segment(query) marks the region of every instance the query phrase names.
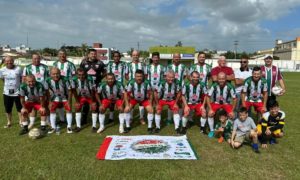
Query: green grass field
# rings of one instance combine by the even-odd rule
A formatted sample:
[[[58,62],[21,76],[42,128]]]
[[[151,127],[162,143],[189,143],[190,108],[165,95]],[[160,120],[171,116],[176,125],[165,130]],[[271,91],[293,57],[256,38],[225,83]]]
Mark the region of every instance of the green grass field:
[[[30,140],[27,135],[21,136],[18,135],[19,129],[16,113],[14,115],[14,123],[12,128],[8,129],[2,128],[6,123],[3,104],[1,105],[0,138],[0,179],[201,179],[199,178],[211,179],[300,179],[300,132],[299,134],[300,124],[298,121],[300,114],[299,102],[300,98],[300,73],[284,73],[287,90],[287,94],[283,97],[279,98],[281,109],[287,113],[285,132],[286,134],[284,138],[279,140],[279,144],[273,145],[257,154],[253,152],[250,146],[244,146],[237,150],[231,149],[227,143],[219,144],[216,139],[211,139],[199,133],[198,126],[194,126],[188,130],[187,136],[201,159],[192,161],[182,160],[134,160],[112,161],[100,161],[95,158],[98,149],[102,141],[106,135],[118,135],[118,129],[117,118],[114,125],[110,125],[103,134],[92,134],[90,130],[90,125],[78,134],[66,134],[66,128],[62,129],[61,135],[54,134],[38,140]],[[140,126],[137,120],[135,126],[129,135],[133,135],[146,134],[147,126]],[[163,128],[160,135],[174,135],[174,129],[171,125]],[[1,95],[0,102],[3,102]],[[39,122],[35,122],[37,127]],[[2,82],[0,86],[2,90]]]

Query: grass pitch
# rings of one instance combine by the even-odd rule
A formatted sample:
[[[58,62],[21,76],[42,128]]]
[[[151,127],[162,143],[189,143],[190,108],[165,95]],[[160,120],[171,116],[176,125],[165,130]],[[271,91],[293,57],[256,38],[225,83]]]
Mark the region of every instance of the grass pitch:
[[[112,161],[100,161],[95,158],[98,149],[102,141],[106,135],[118,135],[118,125],[117,114],[115,114],[115,123],[108,126],[105,132],[101,135],[91,133],[91,126],[90,124],[79,133],[67,134],[64,126],[60,135],[53,134],[38,140],[30,140],[27,135],[23,136],[18,136],[19,128],[16,113],[14,115],[14,123],[12,128],[8,129],[2,128],[6,123],[3,104],[0,108],[2,116],[0,123],[0,178],[3,179],[198,179],[202,178],[209,179],[300,179],[300,145],[299,141],[300,137],[299,131],[300,127],[299,116],[300,118],[300,82],[300,73],[284,73],[285,80],[287,87],[287,95],[278,99],[282,110],[286,112],[286,121],[285,134],[284,138],[279,140],[279,144],[273,145],[265,150],[261,149],[261,154],[256,154],[252,151],[251,147],[246,145],[237,150],[231,149],[227,143],[218,144],[217,139],[210,139],[206,136],[200,134],[198,126],[194,126],[188,130],[187,136],[201,159],[195,161],[179,160],[134,160]],[[136,119],[134,127],[129,135],[147,134],[147,127],[138,124],[140,123]],[[172,125],[163,127],[160,135],[174,135],[174,127]],[[2,96],[0,96],[0,102],[3,103]],[[3,85],[1,82],[0,86],[2,90]],[[38,120],[35,126],[39,126]],[[139,113],[135,110],[135,114]]]

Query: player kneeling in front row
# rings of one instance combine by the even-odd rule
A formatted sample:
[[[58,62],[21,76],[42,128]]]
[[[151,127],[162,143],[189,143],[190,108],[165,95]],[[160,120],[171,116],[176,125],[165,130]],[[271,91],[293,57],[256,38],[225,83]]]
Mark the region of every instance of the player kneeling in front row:
[[[35,78],[33,75],[30,75],[26,76],[26,82],[21,84],[19,92],[20,94],[21,103],[23,107],[21,110],[22,122],[23,126],[19,134],[22,135],[28,133],[28,115],[32,110],[33,108],[39,112],[41,116],[41,129],[42,133],[46,133],[47,129],[46,126],[46,115],[45,117],[46,112],[44,106],[44,88],[42,84],[38,82],[36,82]]]
[[[161,113],[163,109],[163,106],[167,105],[172,112],[173,110],[173,117],[175,128],[176,133],[180,135],[181,131],[179,127],[180,123],[180,119],[178,103],[181,97],[181,83],[176,79],[175,78],[175,74],[173,70],[168,70],[166,74],[166,81],[161,81],[157,89],[154,93],[156,97],[156,100],[158,96],[158,103],[156,109],[155,119],[156,127],[156,131],[158,131],[159,133],[160,127]]]
[[[57,108],[63,106],[66,112],[67,126],[67,133],[72,133],[72,115],[71,108],[70,104],[72,96],[72,91],[70,83],[67,79],[63,78],[60,74],[60,70],[54,66],[51,70],[50,74],[51,78],[46,79],[45,87],[47,90],[47,94],[49,98],[50,96],[50,118],[51,128],[48,133],[50,134],[56,131],[56,112]]]
[[[92,117],[93,127],[96,126],[97,116],[97,111],[96,113],[97,108],[95,96],[95,88],[93,84],[93,80],[92,77],[88,76],[84,69],[80,68],[76,70],[77,74],[78,75],[74,77],[72,83],[73,88],[74,96],[76,100],[75,106],[76,116],[75,118],[76,122],[76,128],[73,130],[78,133],[81,129],[81,125],[82,109],[83,105],[88,104],[90,105],[92,113]]]
[[[268,96],[267,91],[267,81],[263,78],[261,76],[261,71],[260,67],[254,67],[252,71],[252,76],[246,79],[244,83],[244,88],[243,86],[241,97],[242,101],[242,105],[248,109],[252,107],[253,106],[258,114],[259,119],[260,119],[262,115],[266,110],[266,105]]]
[[[269,103],[270,111],[263,114],[262,121],[258,124],[257,128],[258,130],[258,134],[260,137],[262,145],[262,148],[267,148],[267,141],[269,140],[270,145],[271,144],[275,144],[276,142],[276,138],[280,138],[284,136],[283,130],[282,130],[285,124],[285,114],[284,112],[280,110],[279,105],[277,101],[270,101]]]
[[[210,129],[210,133],[208,135],[211,139],[214,135],[214,118],[216,111],[222,108],[226,111],[231,121],[234,117],[233,109],[235,109],[236,103],[236,95],[235,90],[232,84],[228,83],[226,80],[226,74],[222,72],[220,72],[217,77],[217,83],[213,83],[209,91],[208,92],[207,104],[210,110],[209,109],[208,118],[208,124]],[[201,127],[204,127],[205,123],[204,121],[203,125],[201,122]],[[231,103],[230,105],[230,101],[231,99]]]
[[[186,127],[188,119],[192,111],[195,110],[195,112],[197,116],[201,116],[201,122],[203,121],[202,119],[206,119],[206,111],[204,105],[206,101],[207,90],[205,84],[199,81],[200,76],[199,72],[195,71],[194,70],[191,74],[191,82],[186,83],[184,87],[182,89],[182,100],[184,107],[184,115],[182,119],[182,127],[181,134],[186,134]]]
[[[257,153],[259,153],[258,146],[258,142],[257,129],[255,124],[252,118],[250,117],[248,117],[248,113],[247,108],[243,107],[241,107],[239,111],[239,118],[238,118],[234,121],[233,130],[231,138],[231,146],[234,148],[238,148],[246,141],[252,141],[252,146],[253,150]]]
[[[215,127],[215,137],[219,138],[218,139],[218,142],[221,143],[225,140],[226,141],[229,143],[231,143],[230,138],[231,140],[232,126],[232,121],[228,120],[227,112],[223,109],[221,109],[218,114],[219,118],[219,123],[218,121]]]
[[[104,82],[100,83],[98,88],[97,89],[96,98],[100,105],[99,110],[100,110],[99,115],[99,120],[100,126],[98,130],[97,129],[97,133],[99,133],[103,132],[105,128],[104,124],[105,118],[105,113],[107,109],[112,106],[116,106],[116,107],[119,112],[119,119],[120,123],[119,132],[122,133],[124,132],[124,127],[125,115],[123,112],[123,100],[121,99],[126,99],[126,93],[125,93],[123,85],[118,81],[117,82],[113,73],[107,73],[106,78],[106,82]],[[96,124],[97,123],[93,124],[93,130],[96,129]],[[125,125],[129,127],[129,119],[127,123],[127,120]]]
[[[135,79],[130,81],[129,82],[126,88],[127,93],[129,98],[124,101],[128,102],[126,108],[126,112],[130,112],[135,106],[135,105],[139,104],[139,106],[143,106],[146,110],[148,114],[147,116],[148,124],[148,133],[152,134],[153,132],[152,125],[154,116],[153,115],[153,108],[150,102],[152,98],[151,86],[149,82],[150,81],[144,80],[145,75],[143,71],[141,70],[136,70],[135,75]],[[130,126],[127,125],[129,125],[130,117],[129,113],[126,113],[126,132],[130,130]]]

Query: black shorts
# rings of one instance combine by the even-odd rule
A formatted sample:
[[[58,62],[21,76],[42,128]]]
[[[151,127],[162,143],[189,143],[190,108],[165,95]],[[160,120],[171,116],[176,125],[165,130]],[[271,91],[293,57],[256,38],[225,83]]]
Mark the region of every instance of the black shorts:
[[[11,113],[13,108],[13,104],[15,103],[17,111],[20,112],[22,108],[21,102],[20,101],[20,97],[18,96],[8,96],[4,94],[3,93],[4,104],[6,113]]]

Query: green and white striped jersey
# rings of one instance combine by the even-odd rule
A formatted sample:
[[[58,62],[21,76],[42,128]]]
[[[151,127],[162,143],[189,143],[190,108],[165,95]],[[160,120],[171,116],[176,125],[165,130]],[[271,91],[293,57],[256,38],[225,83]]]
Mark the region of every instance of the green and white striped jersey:
[[[40,64],[39,66],[36,66],[32,64],[30,64],[26,66],[25,67],[23,71],[23,76],[32,75],[34,75],[37,82],[39,82],[43,84],[44,84],[46,79],[50,76],[49,71],[49,70],[48,66],[44,64]]]
[[[126,67],[126,63],[122,62],[121,62],[117,64],[114,62],[109,62],[108,66],[107,67],[107,71],[108,73],[112,73],[114,74],[117,81],[123,84],[125,75]]]
[[[244,81],[243,91],[242,89],[242,91],[246,93],[246,101],[253,102],[262,102],[263,96],[263,92],[267,92],[268,90],[267,84],[267,80],[263,78],[262,78],[257,82],[256,83],[252,80],[252,76],[248,78]]]
[[[188,104],[193,104],[204,103],[200,101],[202,100],[201,98],[205,95],[207,95],[207,90],[206,86],[203,82],[199,82],[198,84],[194,86],[192,83],[188,82],[183,86],[182,91],[182,95],[185,96],[186,99]]]
[[[129,62],[128,64],[127,62],[126,71],[125,73],[128,74],[129,78],[129,80],[130,80],[134,79],[136,70],[138,69],[143,70],[144,74],[148,73],[147,72],[146,67],[143,63],[139,62],[137,63],[133,62]]]
[[[68,79],[62,77],[59,81],[55,81],[50,78],[47,78],[46,83],[45,89],[49,89],[50,95],[50,100],[53,101],[60,102],[67,101],[68,99],[68,91],[71,90],[71,85]]]
[[[59,70],[60,68],[61,76],[68,78],[66,79],[72,79],[72,78],[76,73],[76,69],[75,65],[71,62],[67,60],[66,62],[62,63],[59,61],[54,62],[53,67],[57,67]]]
[[[198,64],[193,64],[189,69],[189,74],[191,75],[192,72],[195,71],[199,72],[200,76],[200,80],[207,85],[208,78],[210,75],[210,74],[212,67],[210,65],[206,64],[206,63],[202,66],[197,63]]]
[[[172,84],[168,84],[165,80],[161,81],[158,86],[157,91],[159,94],[160,99],[169,101],[171,100],[175,100],[178,93],[182,91],[182,83],[176,79],[175,79],[173,83]]]
[[[232,84],[228,83],[222,88],[220,87],[218,83],[213,83],[208,93],[208,96],[213,99],[212,100],[213,103],[222,104],[228,104],[230,103],[230,99],[232,99],[236,98],[235,88],[234,88]]]
[[[184,80],[186,73],[187,70],[185,65],[181,64],[180,63],[177,67],[175,64],[171,64],[167,66],[166,73],[169,70],[173,70],[175,74],[175,79],[179,80],[180,83],[184,83]]]
[[[113,86],[110,86],[106,83],[108,82],[103,82],[99,83],[99,85],[97,89],[97,93],[99,93],[101,98],[101,99],[105,99],[114,100],[120,99],[122,98],[125,91],[123,85],[119,82],[117,80]]]
[[[130,80],[126,88],[126,90],[131,96],[133,98],[138,101],[143,101],[150,98],[148,96],[148,91],[152,90],[151,89],[151,86],[149,82],[150,81],[145,80],[143,83],[139,84],[136,83],[135,80]]]
[[[157,65],[151,64],[147,66],[147,70],[148,80],[150,83],[152,87],[153,88],[157,87],[160,81],[164,79],[165,67],[159,64]]]
[[[93,91],[95,88],[94,82],[92,77],[91,76],[87,76],[87,78],[83,81],[79,80],[77,76],[75,76],[72,81],[71,84],[72,88],[76,90],[78,96],[82,97],[86,97],[91,98],[93,94]]]
[[[45,91],[44,87],[41,83],[37,82],[36,82],[35,86],[32,88],[29,87],[26,83],[22,83],[20,86],[19,91],[20,96],[26,98],[26,101],[35,102],[40,102],[40,97],[44,96],[44,91]]]

